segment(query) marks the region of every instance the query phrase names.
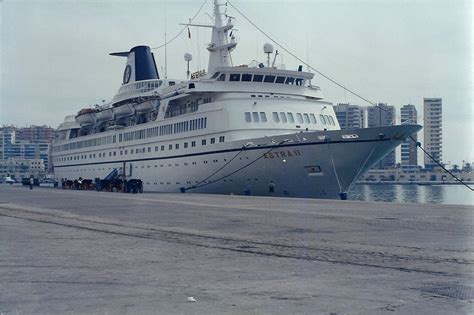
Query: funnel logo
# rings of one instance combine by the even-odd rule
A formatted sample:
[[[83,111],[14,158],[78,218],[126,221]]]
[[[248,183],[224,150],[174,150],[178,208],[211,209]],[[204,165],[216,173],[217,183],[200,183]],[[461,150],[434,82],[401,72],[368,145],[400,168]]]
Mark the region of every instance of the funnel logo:
[[[131,74],[131,67],[128,63],[124,71],[123,78],[123,84],[127,84],[130,80]]]

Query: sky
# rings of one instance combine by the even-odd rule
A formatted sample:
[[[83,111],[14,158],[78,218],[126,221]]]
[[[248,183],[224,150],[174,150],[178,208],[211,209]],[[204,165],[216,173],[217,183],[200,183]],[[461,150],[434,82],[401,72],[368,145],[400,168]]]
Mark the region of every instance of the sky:
[[[474,6],[470,0],[357,0],[257,1],[231,0],[233,4],[267,33],[312,66],[373,102],[381,102],[400,107],[406,104],[413,104],[418,108],[419,123],[423,124],[423,97],[441,97],[443,101],[443,162],[461,164],[463,160],[474,162],[473,68],[473,42],[472,21]],[[184,27],[178,23],[186,23],[206,0],[117,1],[105,0],[37,0],[0,0],[1,47],[0,52],[0,124],[59,126],[66,115],[74,114],[80,109],[111,99],[120,86],[125,59],[107,55],[111,52],[126,51],[137,45],[159,46],[174,36]],[[153,50],[160,74],[169,78],[185,78],[186,64],[183,57],[186,52],[192,53],[193,59],[190,66],[193,71],[207,68],[208,53],[205,48],[210,39],[210,30],[192,27],[190,40],[186,31],[166,47],[167,67],[164,48]],[[234,22],[239,45],[232,55],[234,65],[247,64],[254,60],[264,61],[263,44],[271,41],[252,26],[229,5],[226,13],[236,18]],[[312,83],[321,87],[326,99],[334,103],[347,102],[360,105],[368,104],[316,74]],[[204,24],[212,23],[212,0],[208,0],[194,22]],[[296,69],[300,63],[276,45],[280,52],[277,63],[284,64],[287,69]]]

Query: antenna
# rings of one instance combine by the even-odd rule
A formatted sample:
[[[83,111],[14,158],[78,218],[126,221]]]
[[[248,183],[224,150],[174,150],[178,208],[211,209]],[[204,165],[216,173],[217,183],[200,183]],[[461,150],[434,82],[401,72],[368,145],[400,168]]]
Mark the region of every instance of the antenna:
[[[273,53],[274,48],[273,47],[270,43],[265,43],[263,47],[264,53],[267,54],[267,67],[270,67],[270,54]]]
[[[275,53],[274,58],[272,64],[272,68],[274,68],[275,67],[275,63],[276,59],[279,54],[278,50],[276,50]]]
[[[165,51],[164,55],[165,63],[164,71],[165,75],[165,79],[167,79],[167,42],[166,25],[166,1],[163,1],[164,5],[164,31],[165,47],[164,45]]]
[[[187,73],[187,79],[189,79],[190,72],[189,68],[189,64],[192,59],[192,54],[190,53],[185,53],[184,55],[184,59],[187,63],[187,70],[186,75]]]

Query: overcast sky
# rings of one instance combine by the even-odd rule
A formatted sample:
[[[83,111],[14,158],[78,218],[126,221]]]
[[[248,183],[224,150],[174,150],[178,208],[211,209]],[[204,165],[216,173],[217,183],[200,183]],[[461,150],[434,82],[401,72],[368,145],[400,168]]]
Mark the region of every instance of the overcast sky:
[[[262,28],[310,64],[374,102],[384,102],[398,107],[410,103],[417,106],[421,124],[423,97],[443,97],[443,132],[444,160],[459,163],[463,160],[474,161],[474,134],[472,54],[472,17],[474,8],[471,1],[454,0],[440,1],[351,0],[319,1],[255,1],[233,0],[234,4]],[[108,56],[111,51],[126,51],[136,45],[158,46],[164,43],[165,28],[168,40],[181,30],[180,22],[185,22],[196,13],[204,0],[184,1],[47,1],[0,0],[1,22],[1,77],[0,124],[21,125],[46,124],[56,128],[65,116],[112,97],[120,86],[125,59]],[[206,29],[191,28],[191,40],[185,32],[168,46],[168,78],[185,78],[186,65],[183,58],[185,52],[193,53],[192,70],[207,68],[208,55],[205,47],[210,39],[210,32]],[[261,46],[269,41],[228,5],[227,14],[236,17],[235,26],[239,44],[232,56],[235,65],[246,64],[255,59],[266,60]],[[360,100],[317,75],[313,83],[322,87],[326,99],[335,103],[344,102],[366,105]],[[208,1],[196,19],[196,23],[211,23],[208,14],[212,15],[212,0]],[[287,69],[296,69],[299,63],[283,51],[276,63],[284,63]],[[160,74],[164,75],[164,48],[154,51]]]

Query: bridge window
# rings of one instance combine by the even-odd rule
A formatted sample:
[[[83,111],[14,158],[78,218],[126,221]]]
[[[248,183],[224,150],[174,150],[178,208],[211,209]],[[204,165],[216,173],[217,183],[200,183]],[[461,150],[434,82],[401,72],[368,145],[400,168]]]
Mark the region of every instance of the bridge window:
[[[317,124],[316,118],[314,114],[310,114],[310,117],[312,124]]]
[[[215,79],[219,76],[220,72],[218,72],[214,73],[214,74],[211,78],[211,79]]]
[[[283,123],[286,123],[287,122],[287,118],[285,113],[284,112],[280,112],[280,118]]]
[[[250,82],[252,79],[252,75],[250,74],[242,74],[242,81]]]
[[[255,74],[253,77],[253,82],[262,82],[263,80],[263,75],[259,75]]]
[[[230,81],[240,81],[240,74],[230,74]]]
[[[278,83],[283,84],[285,81],[285,77],[277,76],[279,77],[277,77],[275,82]]]
[[[260,118],[262,122],[267,122],[267,120],[266,113],[264,112],[260,112]]]
[[[221,74],[217,81],[225,81],[225,74]]]
[[[273,75],[266,75],[264,79],[264,82],[267,83],[274,83],[275,79],[275,76]]]
[[[293,77],[288,77],[286,80],[285,84],[293,85],[294,83],[295,78]]]

